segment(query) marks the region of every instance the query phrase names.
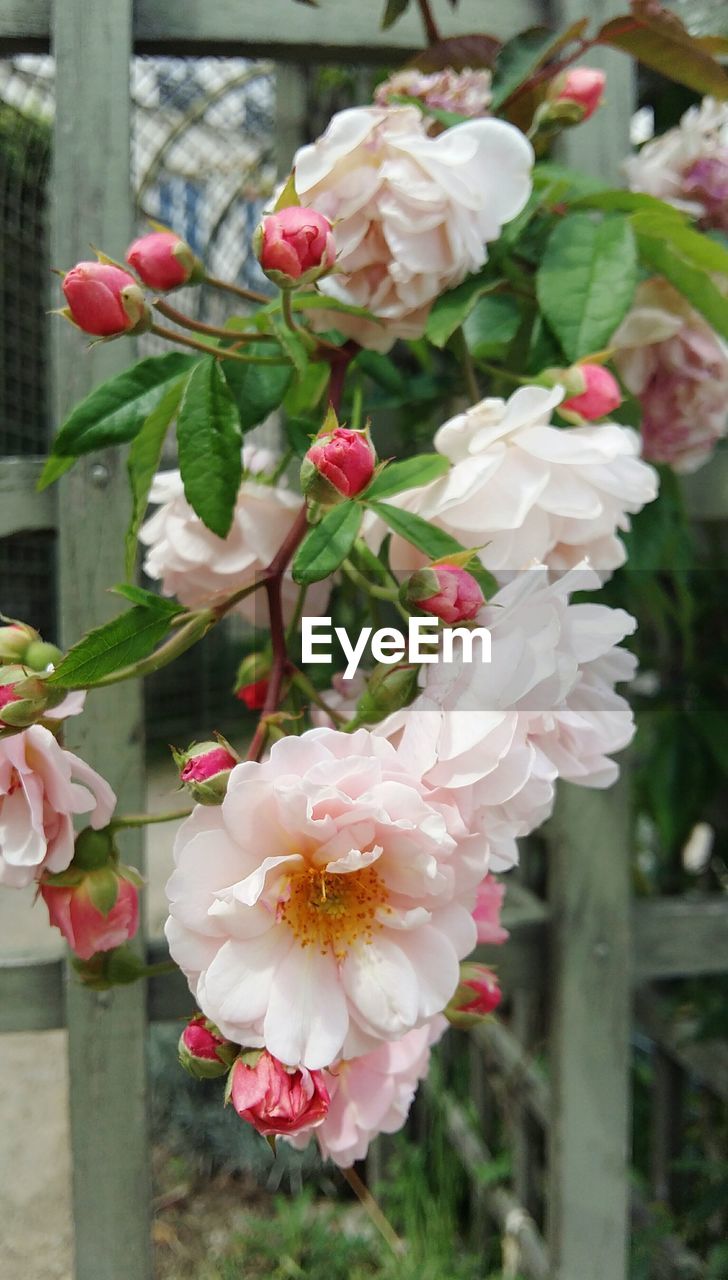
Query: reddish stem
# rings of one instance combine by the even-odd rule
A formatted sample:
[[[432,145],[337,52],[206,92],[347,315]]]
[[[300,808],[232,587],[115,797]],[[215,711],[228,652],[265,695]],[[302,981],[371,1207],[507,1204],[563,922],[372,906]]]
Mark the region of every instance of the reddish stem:
[[[425,29],[428,45],[432,46],[440,42],[441,38],[439,31],[430,8],[429,0],[418,0],[420,10]]]

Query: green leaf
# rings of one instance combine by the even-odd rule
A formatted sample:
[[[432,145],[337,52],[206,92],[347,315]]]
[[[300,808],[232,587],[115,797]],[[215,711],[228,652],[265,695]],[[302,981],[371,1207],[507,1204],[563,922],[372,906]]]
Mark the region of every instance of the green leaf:
[[[389,497],[402,491],[429,484],[447,472],[450,466],[449,460],[439,453],[417,455],[417,456],[390,464],[383,469],[361,496],[362,500],[367,501]]]
[[[380,386],[392,393],[406,393],[408,388],[408,382],[400,370],[388,356],[374,351],[362,350],[356,357],[353,367],[364,373]]]
[[[289,327],[281,317],[272,314],[271,320],[274,331],[283,350],[290,360],[300,379],[305,375],[309,361],[309,354],[302,336]]]
[[[617,189],[607,189],[583,194],[572,201],[572,209],[593,209],[609,212],[640,213],[652,213],[686,226],[686,215],[679,210],[659,199],[648,194]]]
[[[330,375],[330,369],[328,364],[323,362],[311,362],[308,367],[303,377],[295,381],[289,388],[283,402],[285,413],[295,418],[305,416],[316,409],[322,399],[327,387]]]
[[[61,457],[51,454],[48,458],[41,474],[37,482],[36,488],[40,492],[54,483],[63,475],[74,466],[77,459],[74,457]]]
[[[130,522],[125,538],[125,571],[130,578],[133,574],[136,560],[138,533],[146,511],[150,488],[159,464],[163,446],[169,426],[177,411],[186,381],[181,377],[171,385],[157,405],[147,417],[132,444],[127,462],[127,466],[132,498],[132,512]]]
[[[503,281],[499,278],[494,279],[491,271],[486,273],[482,272],[470,277],[454,289],[440,296],[435,303],[430,313],[425,333],[430,342],[437,347],[442,348],[453,334],[463,323],[474,307],[479,298],[498,287]]]
[[[70,689],[91,687],[104,677],[151,654],[166,635],[170,627],[171,618],[168,610],[146,605],[137,605],[126,613],[89,632],[69,650],[52,674],[45,678],[49,685]]]
[[[230,531],[242,475],[240,423],[236,404],[217,360],[209,356],[198,364],[188,379],[178,413],[177,436],[180,469],[186,499],[206,526],[220,538],[225,538]]]
[[[409,6],[411,0],[386,0],[385,10],[381,22],[381,29],[386,30],[393,26],[400,17],[405,13]]]
[[[363,514],[363,508],[356,502],[345,502],[330,508],[319,523],[310,529],[297,551],[293,561],[292,572],[294,580],[301,585],[308,585],[325,578],[336,570],[349,553],[358,534]]]
[[[196,358],[175,352],[147,358],[99,386],[75,408],[61,428],[53,443],[52,456],[46,471],[54,478],[57,473],[49,464],[57,457],[72,459],[95,450],[128,442],[135,436],[146,418],[168,391],[170,385],[195,366]],[[44,471],[39,488],[51,482]]]
[[[659,207],[657,213],[642,211],[634,215],[631,220],[634,229],[638,234],[669,242],[682,258],[710,273],[720,273],[728,276],[728,248],[718,240],[697,231],[688,225],[682,217],[677,219],[671,215],[670,207],[656,201]]]
[[[282,403],[293,377],[293,368],[287,365],[258,365],[228,360],[224,361],[224,378],[231,391],[238,408],[241,427],[244,432],[259,424]],[[275,355],[279,349],[268,343],[248,343],[245,349],[247,354]]]
[[[405,511],[386,503],[372,502],[369,507],[397,534],[426,554],[431,559],[436,560],[451,554],[461,553],[467,549],[450,535],[413,513]]]
[[[600,43],[621,50],[671,80],[687,86],[702,95],[709,94],[721,100],[728,99],[728,74],[699,40],[693,38],[674,13],[638,2],[630,15],[613,19],[600,29],[597,38]]]
[[[337,299],[321,293],[296,293],[292,299],[292,307],[294,311],[321,310],[340,312],[367,319],[375,324],[383,325],[385,321],[374,315],[364,307],[344,302]]]
[[[664,237],[643,234],[639,234],[637,240],[641,259],[671,282],[675,287],[706,319],[713,328],[728,340],[728,302],[704,268],[695,265],[680,254],[679,246]]]
[[[171,618],[187,611],[185,607],[168,598],[157,595],[156,593],[130,583],[120,583],[110,589],[111,593],[126,599],[135,604],[142,605],[154,609],[161,615],[167,613]]]
[[[605,347],[629,308],[636,288],[638,271],[635,237],[628,220],[619,214],[608,215],[601,221],[595,221],[586,211],[567,215],[555,227],[548,240],[542,264],[537,274],[537,295],[542,311],[561,343],[568,359],[573,360]]]
[[[552,30],[542,27],[535,27],[521,33],[505,43],[498,56],[494,77],[491,110],[495,111],[513,95],[519,87],[566,45],[580,36],[588,24],[585,18],[575,22],[565,31],[557,35]]]
[[[467,346],[476,359],[492,359],[500,355],[517,334],[521,319],[521,309],[517,300],[511,295],[494,295],[481,298],[465,321],[463,329]]]
[[[111,867],[103,867],[88,874],[85,878],[86,887],[93,906],[104,916],[108,916],[118,900],[119,884],[118,877]]]

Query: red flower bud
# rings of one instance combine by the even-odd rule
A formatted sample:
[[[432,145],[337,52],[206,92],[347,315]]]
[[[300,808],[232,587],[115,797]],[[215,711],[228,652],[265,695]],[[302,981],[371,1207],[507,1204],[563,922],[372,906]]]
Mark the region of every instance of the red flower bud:
[[[266,216],[254,236],[254,248],[264,273],[282,289],[312,282],[331,270],[335,263],[336,251],[331,224],[327,218],[311,208],[290,206]]]
[[[201,265],[189,245],[172,231],[157,231],[136,239],[127,250],[126,260],[133,268],[145,285],[159,292],[175,289],[192,281],[201,270]]]
[[[554,80],[549,93],[550,102],[574,104],[582,110],[581,118],[582,121],[589,119],[601,105],[606,83],[606,74],[600,69],[584,67],[576,67],[568,70]]]
[[[83,960],[88,960],[97,953],[117,948],[133,937],[138,929],[138,893],[135,886],[115,873],[111,867],[87,874],[76,885],[64,886],[41,882],[40,892],[48,908],[50,923],[59,929],[75,954]],[[111,876],[116,880],[116,897],[107,911],[95,904],[94,897],[100,902],[99,892],[107,893]]]
[[[472,963],[467,963],[460,966],[460,982],[456,991],[445,1011],[445,1015],[452,1025],[466,1028],[481,1022],[494,1011],[500,1003],[502,996],[501,990],[495,973],[485,966]]]
[[[622,401],[621,391],[615,378],[609,370],[600,365],[592,364],[582,364],[575,367],[571,372],[581,376],[584,388],[582,392],[571,396],[561,404],[560,410],[576,414],[587,421],[603,418],[618,408]]]
[[[264,1136],[295,1133],[317,1126],[327,1115],[330,1099],[322,1071],[288,1068],[264,1049],[256,1059],[254,1054],[242,1054],[234,1064],[229,1078],[228,1095],[238,1115]],[[246,1063],[245,1057],[256,1060],[251,1066]]]
[[[239,1047],[232,1044],[223,1037],[214,1024],[200,1014],[190,1020],[181,1035],[178,1048],[180,1064],[195,1078],[212,1078],[226,1074],[239,1052]]]
[[[414,604],[423,611],[433,614],[449,624],[472,620],[485,603],[484,595],[475,578],[467,571],[457,566],[446,564],[432,566],[414,573],[405,584],[404,593],[407,603]]]
[[[186,752],[173,752],[175,761],[180,770],[180,779],[197,802],[203,804],[220,804],[225,796],[230,772],[239,761],[224,743],[208,741],[191,746]]]
[[[245,685],[239,686],[235,693],[236,698],[244,703],[247,708],[252,711],[260,711],[264,707],[268,691],[268,680],[265,678]]]
[[[78,263],[65,275],[62,288],[68,304],[68,317],[87,334],[104,337],[144,331],[150,325],[150,315],[143,293],[131,275],[113,264],[95,261]]]
[[[354,430],[337,426],[334,430],[318,437],[306,454],[302,465],[301,480],[304,493],[315,501],[327,504],[356,496],[366,488],[372,478],[376,462],[376,455],[367,431]]]

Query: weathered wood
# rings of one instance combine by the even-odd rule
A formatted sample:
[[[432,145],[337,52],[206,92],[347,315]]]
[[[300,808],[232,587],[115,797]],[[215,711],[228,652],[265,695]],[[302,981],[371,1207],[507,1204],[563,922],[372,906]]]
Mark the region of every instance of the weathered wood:
[[[151,1276],[145,1052],[145,994],[143,986],[119,988],[107,993],[92,993],[71,979],[67,984],[74,1211],[77,1280],[147,1280]],[[63,267],[89,255],[89,243],[100,246],[120,258],[131,237],[129,79],[132,0],[64,0],[54,6],[54,49],[56,60],[56,100],[52,261]],[[59,553],[62,637],[66,646],[114,611],[108,585],[122,577],[123,534],[128,507],[123,457],[110,450],[83,461],[61,482],[59,500]],[[116,787],[122,807],[130,811],[144,806],[141,695],[134,686],[120,685],[89,697],[84,716],[69,724],[68,741]],[[122,339],[85,354],[79,333],[60,321],[53,326],[54,396],[58,420],[97,382],[127,365],[134,357],[133,345]],[[139,862],[142,844],[137,835],[123,842],[125,859]]]
[[[552,924],[552,1018],[551,1041],[552,1104],[549,1171],[549,1232],[553,1280],[625,1280],[628,1194],[627,1160],[630,1106],[630,910],[628,777],[623,773],[620,783],[609,791],[587,792],[571,785],[561,787],[549,835]]]
[[[36,484],[45,460],[32,458],[6,458],[0,460],[0,537],[5,537],[15,533],[54,528],[56,523],[56,491],[51,489],[38,494]]]
[[[503,1077],[507,1095],[518,1097],[523,1105],[544,1127],[548,1125],[551,1111],[549,1083],[541,1068],[530,1057],[528,1052],[509,1028],[497,1018],[474,1028],[471,1033],[473,1040],[480,1048],[486,1059]]]
[[[719,974],[728,971],[728,901],[719,895],[650,899],[636,904],[634,911],[633,967],[635,984],[655,979],[711,973]]]
[[[0,1033],[49,1030],[61,1028],[64,1024],[63,963],[58,958],[42,959],[20,955],[3,958],[0,964]]]
[[[356,0],[320,0],[317,8],[296,4],[291,0],[217,0],[213,5],[206,0],[136,0],[134,7],[134,39],[137,52],[224,53],[294,59],[304,55],[313,61],[355,60],[384,61],[400,58],[424,45],[422,25],[415,6],[386,33],[379,28],[383,1],[363,4]],[[497,0],[463,0],[454,11],[444,0],[435,0],[439,26],[445,36],[485,30],[506,38],[542,19],[543,10],[536,0],[513,0],[505,7]],[[41,48],[49,44],[51,0],[0,0],[0,52],[30,47]]]
[[[636,1018],[648,1036],[682,1068],[722,1099],[728,1101],[728,1045],[722,1040],[701,1040],[695,1038],[696,1027],[694,1020],[684,1016],[673,1016],[667,1003],[648,990],[637,992],[635,1004]]]

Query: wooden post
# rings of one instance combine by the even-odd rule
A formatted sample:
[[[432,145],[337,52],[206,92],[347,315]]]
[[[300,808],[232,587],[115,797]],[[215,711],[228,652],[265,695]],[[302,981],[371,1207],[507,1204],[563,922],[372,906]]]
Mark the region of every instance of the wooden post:
[[[630,1112],[630,849],[629,780],[624,778],[611,790],[591,792],[563,783],[550,832],[550,891],[553,915],[551,945],[553,989],[551,1047],[552,1095],[549,1174],[549,1236],[552,1280],[626,1280],[628,1225],[628,1155]]]
[[[148,1147],[145,1096],[145,984],[97,994],[85,990],[70,973],[67,981],[76,1280],[150,1280]],[[132,0],[58,0],[54,7],[53,45],[56,61],[56,98],[52,262],[63,269],[91,256],[90,244],[101,246],[112,256],[122,257],[131,236],[129,67],[131,52]],[[65,646],[116,611],[107,587],[122,576],[122,544],[128,509],[124,463],[117,450],[86,459],[62,482],[59,498],[59,569],[62,639]],[[85,715],[68,725],[68,743],[104,775],[117,790],[121,809],[143,808],[143,730],[141,696],[135,686],[123,684],[89,696]],[[60,320],[53,324],[55,409],[59,420],[97,382],[124,368],[134,357],[133,346],[125,338],[85,352],[83,336]],[[141,839],[124,842],[124,858],[139,862]]]

